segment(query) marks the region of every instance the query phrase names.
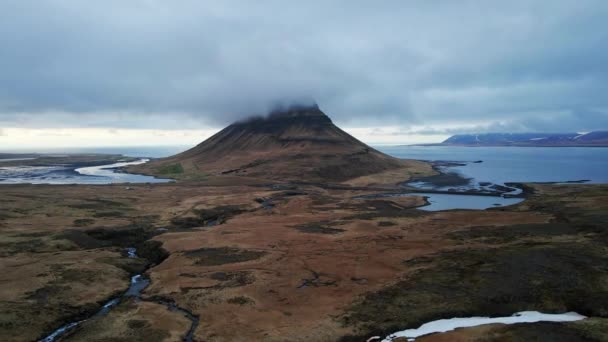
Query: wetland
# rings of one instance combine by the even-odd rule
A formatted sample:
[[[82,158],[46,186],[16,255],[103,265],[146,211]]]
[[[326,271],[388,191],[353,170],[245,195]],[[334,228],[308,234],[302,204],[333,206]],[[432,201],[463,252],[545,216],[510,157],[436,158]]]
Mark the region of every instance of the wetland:
[[[167,183],[90,185],[8,184],[0,186],[0,250],[3,273],[0,278],[0,339],[10,341],[51,340],[64,341],[230,341],[265,340],[360,341],[420,327],[425,323],[457,317],[507,317],[516,312],[537,311],[548,314],[574,312],[589,317],[580,321],[520,323],[503,327],[492,325],[473,326],[416,337],[421,341],[471,341],[499,336],[522,341],[531,336],[543,342],[566,336],[574,341],[603,341],[608,327],[608,274],[607,263],[608,186],[600,184],[502,184],[522,190],[514,199],[470,192],[462,194],[429,192],[411,186],[411,182],[438,174],[430,167],[425,175],[409,170],[395,176],[383,174],[352,183],[301,183],[228,175],[209,176],[204,180]],[[458,205],[432,210],[436,196],[454,196]],[[462,209],[462,202],[479,198],[489,201],[487,207]],[[496,197],[514,202],[495,207]]]

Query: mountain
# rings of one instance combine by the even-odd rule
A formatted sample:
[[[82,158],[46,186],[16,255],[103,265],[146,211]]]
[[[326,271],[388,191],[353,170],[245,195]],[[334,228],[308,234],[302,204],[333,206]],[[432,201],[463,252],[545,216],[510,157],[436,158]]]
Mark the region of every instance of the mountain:
[[[293,106],[272,112],[265,117],[257,117],[233,123],[200,144],[184,152],[168,158],[156,160],[142,166],[138,172],[156,174],[189,174],[236,175],[278,180],[325,181],[341,181],[394,169],[408,167],[408,162],[384,154],[368,146],[334,125],[331,119],[321,111],[317,105]]]
[[[452,136],[440,144],[444,145],[484,146],[550,146],[557,147],[580,146],[608,146],[608,131],[595,131],[583,134],[577,133],[496,133],[474,134],[462,134]]]

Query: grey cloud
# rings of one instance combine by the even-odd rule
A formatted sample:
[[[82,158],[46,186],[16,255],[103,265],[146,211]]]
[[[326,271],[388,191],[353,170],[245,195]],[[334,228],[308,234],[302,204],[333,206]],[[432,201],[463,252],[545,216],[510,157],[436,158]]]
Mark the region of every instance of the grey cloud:
[[[155,0],[82,2],[66,0],[20,0],[0,3],[0,122],[3,126],[42,127],[72,126],[186,128],[225,124],[250,114],[265,112],[278,103],[313,98],[338,122],[349,126],[479,123],[479,127],[525,130],[582,130],[601,124],[608,128],[607,109],[608,73],[605,63],[608,58],[608,4],[604,1],[521,1],[499,2],[463,1],[319,1],[297,2],[271,1],[187,1],[171,2]]]

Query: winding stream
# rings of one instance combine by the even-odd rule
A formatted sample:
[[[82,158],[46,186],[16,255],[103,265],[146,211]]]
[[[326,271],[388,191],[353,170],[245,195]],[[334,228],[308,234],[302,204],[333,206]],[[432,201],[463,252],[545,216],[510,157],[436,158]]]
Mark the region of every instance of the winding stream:
[[[149,285],[149,281],[140,274],[131,277],[131,282],[127,291],[120,297],[112,299],[102,306],[102,308],[89,318],[71,322],[57,329],[49,335],[38,342],[53,342],[68,333],[81,324],[90,319],[106,315],[112,308],[119,304],[122,298],[131,297],[139,297],[142,290]],[[135,248],[127,248],[128,258],[135,258],[137,257]]]
[[[135,297],[139,300],[148,300],[141,298],[141,292],[150,284],[150,280],[142,274],[137,274],[131,277],[130,285],[123,295],[112,299],[102,306],[102,308],[90,317],[85,319],[71,322],[60,327],[47,336],[39,340],[39,342],[54,342],[68,333],[83,323],[89,320],[106,315],[109,311],[120,303],[123,298]],[[183,339],[184,342],[192,342],[194,333],[199,323],[199,317],[169,301],[159,300],[153,300],[153,302],[166,306],[171,311],[180,313],[191,321],[191,326]],[[130,247],[126,249],[128,258],[138,258],[136,248]]]
[[[107,183],[144,183],[148,182],[153,183],[161,183],[174,181],[170,179],[156,178],[157,177],[129,173],[117,171],[117,170],[126,166],[139,165],[144,164],[150,160],[143,158],[135,161],[125,162],[119,162],[112,164],[96,166],[77,168],[74,171],[81,175],[90,177],[86,180],[92,182]],[[94,181],[95,178],[98,181]]]

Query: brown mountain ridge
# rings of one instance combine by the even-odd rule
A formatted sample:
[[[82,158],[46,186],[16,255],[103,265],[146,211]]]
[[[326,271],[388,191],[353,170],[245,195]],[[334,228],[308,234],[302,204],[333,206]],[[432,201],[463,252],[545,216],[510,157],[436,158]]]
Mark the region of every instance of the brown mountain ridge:
[[[257,117],[233,123],[200,144],[182,153],[166,158],[153,161],[140,167],[136,171],[144,173],[190,179],[195,175],[234,175],[260,178],[292,181],[341,182],[355,178],[404,168],[409,169],[421,166],[417,162],[401,160],[382,153],[363,143],[333,124],[332,120],[315,105],[307,106],[291,106],[285,109],[273,111],[267,117]]]

